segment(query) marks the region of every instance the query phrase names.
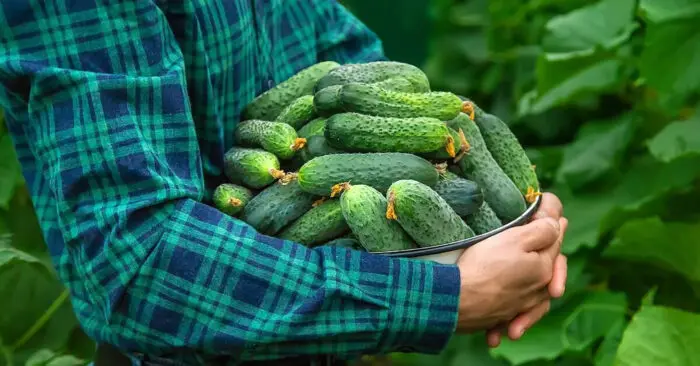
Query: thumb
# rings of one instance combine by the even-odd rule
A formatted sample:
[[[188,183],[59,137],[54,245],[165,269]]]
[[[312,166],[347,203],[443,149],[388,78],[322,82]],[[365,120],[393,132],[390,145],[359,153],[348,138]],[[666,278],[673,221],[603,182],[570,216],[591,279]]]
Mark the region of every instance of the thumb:
[[[518,228],[520,232],[514,234],[518,235],[518,242],[521,248],[526,252],[539,251],[550,248],[552,245],[556,244],[560,235],[561,228],[558,220],[549,217],[545,217],[531,222]]]

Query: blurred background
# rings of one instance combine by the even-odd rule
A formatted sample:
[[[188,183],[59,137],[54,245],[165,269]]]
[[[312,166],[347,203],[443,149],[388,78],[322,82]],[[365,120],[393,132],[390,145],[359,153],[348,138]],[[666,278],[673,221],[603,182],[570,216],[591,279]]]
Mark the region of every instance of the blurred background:
[[[526,1],[504,0],[343,0],[345,5],[382,37],[388,57],[424,68],[435,90],[448,90],[468,97],[509,124],[529,153],[545,189],[561,197],[570,224],[563,250],[569,257],[569,275],[566,296],[554,302],[551,313],[517,342],[505,341],[498,349],[486,349],[482,334],[454,337],[442,355],[397,354],[359,359],[357,365],[512,365],[679,366],[700,364],[700,167],[700,0],[540,0]],[[55,278],[4,123],[0,123],[0,298],[4,298],[0,310],[0,365],[79,365],[91,360],[93,345],[78,328],[65,290]]]

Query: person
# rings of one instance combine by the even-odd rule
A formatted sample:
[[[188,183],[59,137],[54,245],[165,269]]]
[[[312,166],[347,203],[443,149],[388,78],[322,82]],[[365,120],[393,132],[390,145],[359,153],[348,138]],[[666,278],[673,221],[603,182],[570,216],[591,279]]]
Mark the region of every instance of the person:
[[[53,262],[61,279],[70,290],[73,308],[86,334],[101,344],[112,345],[136,364],[272,363],[284,365],[307,364],[332,357],[340,362],[360,355],[398,351],[439,353],[454,333],[488,330],[488,343],[495,347],[502,335],[517,339],[547,312],[550,298],[562,295],[566,274],[566,258],[558,253],[567,224],[557,197],[547,193],[532,223],[508,230],[467,250],[456,265],[385,256],[335,247],[311,248],[260,234],[241,221],[217,211],[206,203],[213,188],[223,181],[223,154],[234,145],[233,133],[244,107],[255,97],[304,68],[327,59],[344,64],[385,60],[380,39],[342,6],[332,0],[201,0],[33,0],[2,2],[0,6],[0,101]]]

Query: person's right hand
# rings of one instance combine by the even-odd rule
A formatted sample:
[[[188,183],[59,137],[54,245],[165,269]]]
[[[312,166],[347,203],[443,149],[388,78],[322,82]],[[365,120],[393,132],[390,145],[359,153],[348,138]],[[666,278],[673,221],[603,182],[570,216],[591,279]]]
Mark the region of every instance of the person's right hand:
[[[466,250],[457,263],[461,276],[461,290],[457,331],[467,333],[486,330],[513,319],[519,314],[529,310],[550,298],[548,287],[553,275],[554,262],[560,252],[557,244],[561,229],[559,221],[549,217],[545,217],[521,226],[510,229],[483,241]]]

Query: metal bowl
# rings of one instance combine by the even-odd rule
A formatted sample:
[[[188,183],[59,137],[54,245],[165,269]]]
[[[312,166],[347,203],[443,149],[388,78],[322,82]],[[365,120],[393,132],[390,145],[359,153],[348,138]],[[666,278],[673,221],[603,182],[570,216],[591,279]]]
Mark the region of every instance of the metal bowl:
[[[493,230],[470,238],[440,245],[403,250],[379,252],[372,252],[375,254],[397,257],[411,258],[429,260],[444,264],[454,264],[466,249],[484,240],[513,227],[522,225],[528,222],[540,205],[542,196],[538,196],[534,202],[517,218],[499,228]]]

